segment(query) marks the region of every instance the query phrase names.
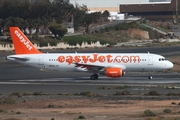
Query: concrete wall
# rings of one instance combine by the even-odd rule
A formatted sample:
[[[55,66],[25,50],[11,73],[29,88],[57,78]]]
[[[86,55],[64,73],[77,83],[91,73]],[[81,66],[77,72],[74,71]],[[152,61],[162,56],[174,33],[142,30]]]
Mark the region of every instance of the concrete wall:
[[[172,32],[180,32],[180,25],[173,25],[171,26],[172,28]]]
[[[99,11],[101,12],[107,10],[110,12],[119,12],[119,6],[117,4],[117,7],[88,7],[88,10],[98,12],[96,11],[100,12]]]
[[[74,34],[74,28],[67,28],[67,34]]]
[[[50,44],[47,45],[49,46],[41,47],[37,44],[34,44],[34,46],[38,49],[55,49],[64,48],[62,49],[71,48],[80,48],[95,47],[105,47],[109,44],[103,45],[102,46],[98,40],[96,43],[94,43],[88,44],[87,42],[83,42],[81,46],[78,44],[74,46],[72,46],[68,44],[61,42],[56,45],[58,46],[50,46]],[[2,50],[5,51],[3,50],[7,51],[11,51],[15,49],[14,48],[13,44],[0,44],[0,51]]]

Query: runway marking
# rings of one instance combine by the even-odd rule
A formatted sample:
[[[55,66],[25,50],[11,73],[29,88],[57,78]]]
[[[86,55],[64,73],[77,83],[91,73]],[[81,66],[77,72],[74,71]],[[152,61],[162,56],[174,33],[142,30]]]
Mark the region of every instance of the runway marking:
[[[69,83],[96,83],[109,84],[113,83],[111,84],[163,84],[180,83],[180,82],[179,78],[171,78],[171,80],[164,80],[164,78],[163,77],[159,77],[152,80],[146,79],[143,77],[133,77],[133,80],[132,77],[124,77],[121,79],[117,79],[105,77],[99,77],[99,79],[97,80],[90,80],[89,77],[83,77],[79,78],[56,78],[40,79],[35,79],[15,80],[11,80],[11,82],[20,82],[24,83],[24,81],[27,85],[29,82],[29,84],[33,82],[36,83],[42,83],[40,84],[48,82],[48,84],[53,83],[60,83],[64,82]]]
[[[0,82],[0,86],[2,84],[28,84],[30,83],[24,82]]]

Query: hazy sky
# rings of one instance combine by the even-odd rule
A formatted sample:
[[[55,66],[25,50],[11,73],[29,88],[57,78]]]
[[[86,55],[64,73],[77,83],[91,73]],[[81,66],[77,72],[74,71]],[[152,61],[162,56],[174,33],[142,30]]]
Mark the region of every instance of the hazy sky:
[[[132,4],[137,3],[135,4],[140,3],[147,3],[150,1],[148,0],[71,0],[69,1],[73,4],[78,3],[80,5],[85,4],[83,5],[87,5],[87,7],[118,7],[120,3],[121,4]],[[169,0],[163,0],[166,1],[171,1]],[[153,0],[156,1],[158,0]]]

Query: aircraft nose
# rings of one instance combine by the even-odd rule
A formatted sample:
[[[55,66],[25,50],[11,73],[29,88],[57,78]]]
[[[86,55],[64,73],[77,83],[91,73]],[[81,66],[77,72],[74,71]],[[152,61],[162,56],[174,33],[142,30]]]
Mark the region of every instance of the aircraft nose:
[[[167,64],[168,69],[174,68],[172,67],[174,66],[172,62],[169,61],[168,66]]]

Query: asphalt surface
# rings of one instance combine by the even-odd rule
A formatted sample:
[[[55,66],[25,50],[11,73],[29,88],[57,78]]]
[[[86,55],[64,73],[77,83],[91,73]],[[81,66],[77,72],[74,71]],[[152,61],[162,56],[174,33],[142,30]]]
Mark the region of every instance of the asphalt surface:
[[[12,52],[6,53],[1,51],[0,56],[0,94],[9,94],[13,92],[18,92],[22,93],[27,92],[37,92],[37,91],[45,93],[79,93],[84,91],[88,91],[95,92],[101,94],[113,94],[118,90],[114,89],[109,90],[108,88],[114,86],[132,86],[126,89],[138,94],[147,93],[152,90],[156,90],[163,94],[171,92],[177,93],[179,92],[180,78],[180,73],[153,73],[153,80],[148,80],[148,73],[127,73],[124,77],[116,79],[104,77],[105,76],[100,76],[99,80],[89,80],[90,73],[72,72],[59,72],[40,70],[36,68],[18,64],[10,61],[5,61],[5,57],[10,54],[15,54]],[[74,50],[63,50],[49,51],[52,52],[62,52],[60,53],[66,52],[70,53],[76,51],[80,53],[90,53],[88,52],[97,53],[143,53],[148,52],[153,53],[160,54],[168,58],[168,57],[179,56],[180,51],[179,46],[174,47],[155,47],[123,48],[114,48],[92,49],[80,50],[82,49]],[[175,85],[178,89],[166,89],[165,86],[170,86]],[[104,87],[107,89],[101,90],[98,89]]]

